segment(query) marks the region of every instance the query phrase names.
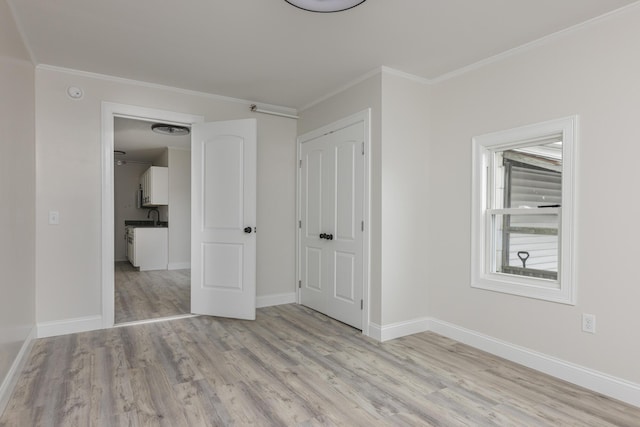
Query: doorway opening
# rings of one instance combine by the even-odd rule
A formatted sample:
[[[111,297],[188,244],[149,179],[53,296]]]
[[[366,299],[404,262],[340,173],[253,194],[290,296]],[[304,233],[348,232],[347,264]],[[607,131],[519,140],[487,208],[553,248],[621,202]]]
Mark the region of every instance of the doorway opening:
[[[153,129],[157,122],[116,116],[114,122],[114,268],[115,303],[114,323],[119,324],[186,315],[190,314],[190,150],[191,140],[188,132],[159,134]]]
[[[190,299],[185,310],[185,304],[176,302],[175,287],[190,287],[190,256],[188,248],[185,257],[184,247],[190,248],[190,192],[189,188],[176,191],[173,200],[175,206],[171,209],[171,201],[144,204],[140,198],[140,172],[144,173],[155,163],[167,168],[184,163],[190,168],[190,137],[181,146],[170,136],[153,133],[150,126],[155,122],[183,126],[204,122],[204,117],[161,110],[104,102],[102,106],[102,156],[103,160],[102,207],[102,263],[103,327],[108,328],[127,322],[137,322],[155,318],[190,316]],[[154,238],[166,241],[166,264],[161,257],[160,265],[146,261],[144,266],[136,259],[133,266],[127,255],[129,248],[129,236],[125,233],[127,224],[135,230],[139,228],[141,237],[153,234]],[[190,170],[185,174],[176,171],[171,175],[181,177],[181,184],[173,182],[178,189],[186,184],[190,186]],[[129,293],[123,293],[116,286],[127,282]],[[159,246],[156,239],[149,243],[155,250]],[[180,306],[183,313],[176,313],[172,306]],[[148,138],[142,136],[141,129],[148,130]],[[143,292],[145,282],[152,292]],[[165,302],[158,300],[164,293]],[[167,288],[162,292],[158,284]]]

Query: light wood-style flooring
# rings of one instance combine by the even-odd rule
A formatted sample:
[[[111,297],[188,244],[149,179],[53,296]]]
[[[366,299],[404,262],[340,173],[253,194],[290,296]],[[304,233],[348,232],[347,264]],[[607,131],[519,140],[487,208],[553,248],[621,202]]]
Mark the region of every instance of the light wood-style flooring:
[[[181,315],[190,313],[190,270],[165,270],[140,272],[128,262],[115,262],[115,324]]]
[[[640,409],[615,401],[482,352],[432,333],[422,333],[383,343],[363,337],[360,332],[301,306],[288,305],[259,309],[256,322],[202,317],[130,326],[37,340],[0,422],[0,426],[368,426],[640,426]]]

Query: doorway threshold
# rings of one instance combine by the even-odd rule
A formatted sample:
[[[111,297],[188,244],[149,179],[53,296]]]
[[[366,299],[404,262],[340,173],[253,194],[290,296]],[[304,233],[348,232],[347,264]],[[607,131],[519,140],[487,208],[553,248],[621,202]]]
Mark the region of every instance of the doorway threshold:
[[[114,324],[114,328],[147,324],[175,320],[191,318],[198,317],[201,315],[197,314],[185,314],[183,315],[178,315],[158,318],[142,320],[137,321],[125,322],[117,324]]]

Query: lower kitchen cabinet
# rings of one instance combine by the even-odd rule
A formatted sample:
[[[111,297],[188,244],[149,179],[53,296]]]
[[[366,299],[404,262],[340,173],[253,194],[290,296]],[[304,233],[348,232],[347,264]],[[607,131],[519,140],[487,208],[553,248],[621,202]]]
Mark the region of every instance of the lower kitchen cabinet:
[[[129,257],[131,262],[135,267],[139,267],[140,271],[155,270],[166,270],[168,266],[168,228],[164,227],[135,227],[133,231],[132,241],[130,247],[133,253]]]

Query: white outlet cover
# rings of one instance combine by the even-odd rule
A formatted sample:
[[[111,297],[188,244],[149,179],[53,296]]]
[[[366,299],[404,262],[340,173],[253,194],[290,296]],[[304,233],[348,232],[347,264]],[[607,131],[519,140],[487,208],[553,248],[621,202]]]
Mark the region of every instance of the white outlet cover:
[[[582,330],[585,332],[595,334],[596,330],[596,319],[595,315],[591,314],[583,313],[582,318]]]

